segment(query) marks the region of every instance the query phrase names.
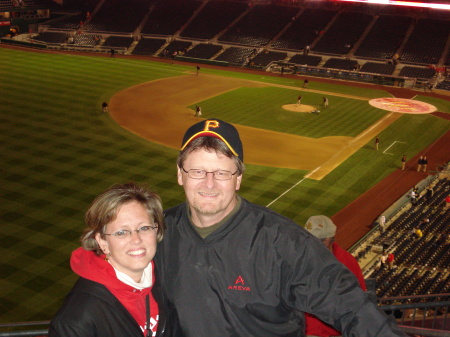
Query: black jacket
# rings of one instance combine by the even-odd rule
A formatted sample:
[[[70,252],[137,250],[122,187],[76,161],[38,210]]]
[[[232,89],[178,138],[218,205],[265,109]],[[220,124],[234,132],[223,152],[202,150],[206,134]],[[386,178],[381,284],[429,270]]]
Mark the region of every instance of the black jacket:
[[[190,222],[186,203],[165,211],[165,220],[167,227],[163,241],[159,244],[155,258],[161,282],[168,299],[176,308],[183,333],[190,337],[254,337],[304,336],[305,330],[303,312],[310,312],[343,332],[343,336],[388,337],[404,335],[389,318],[376,307],[366,292],[362,291],[355,276],[332,255],[321,242],[291,220],[275,212],[242,199],[240,209],[223,222],[222,226],[204,239],[200,237]]]
[[[49,337],[143,337],[143,333],[135,319],[132,316],[114,295],[102,284],[80,277],[66,298],[63,304],[51,322],[49,330]],[[164,298],[159,282],[156,281],[152,289],[153,295],[159,307],[159,313],[158,330],[156,336],[179,336],[172,330],[176,329],[176,323],[170,323],[165,309]]]

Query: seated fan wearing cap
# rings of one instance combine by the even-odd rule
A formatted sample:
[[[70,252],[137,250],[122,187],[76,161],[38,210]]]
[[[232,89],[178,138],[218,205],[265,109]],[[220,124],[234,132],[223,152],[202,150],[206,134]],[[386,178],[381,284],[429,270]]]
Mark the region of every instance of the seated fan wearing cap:
[[[381,312],[359,285],[358,281],[348,269],[333,257],[323,244],[295,222],[267,208],[251,203],[237,194],[243,180],[244,166],[244,151],[238,131],[233,125],[219,119],[207,119],[193,125],[185,132],[177,162],[177,181],[184,189],[186,201],[165,211],[165,221],[167,228],[164,239],[159,243],[155,259],[169,307],[174,308],[183,336],[196,337],[256,337],[304,336],[305,329],[304,312],[310,312],[340,330],[346,336],[405,336],[393,320]]]
[[[307,221],[305,227],[309,232],[319,239],[320,239],[327,249],[331,251],[338,261],[345,265],[357,278],[362,289],[367,291],[362,271],[356,259],[348,252],[338,246],[334,239],[336,232],[336,226],[331,219],[323,215],[318,215],[316,216],[311,216]],[[341,333],[329,325],[323,322],[319,319],[310,314],[306,314],[306,336],[339,336]]]

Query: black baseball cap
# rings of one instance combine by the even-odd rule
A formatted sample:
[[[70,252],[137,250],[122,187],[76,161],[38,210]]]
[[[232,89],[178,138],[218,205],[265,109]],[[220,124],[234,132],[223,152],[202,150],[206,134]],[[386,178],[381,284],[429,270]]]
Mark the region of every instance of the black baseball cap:
[[[241,140],[239,134],[237,130],[233,125],[218,119],[207,119],[193,125],[187,130],[183,138],[182,144],[181,151],[192,141],[197,138],[202,137],[213,137],[221,140],[224,142],[234,155],[238,157],[243,162],[243,148]]]

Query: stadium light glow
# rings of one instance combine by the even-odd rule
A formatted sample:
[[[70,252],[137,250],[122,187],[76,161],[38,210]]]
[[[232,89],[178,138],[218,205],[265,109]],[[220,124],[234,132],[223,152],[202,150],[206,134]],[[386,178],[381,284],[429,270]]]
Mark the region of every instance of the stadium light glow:
[[[404,6],[415,7],[428,8],[439,9],[450,10],[450,4],[430,3],[416,2],[406,1],[384,0],[339,0],[337,1],[354,2],[365,3],[376,4],[389,5]]]

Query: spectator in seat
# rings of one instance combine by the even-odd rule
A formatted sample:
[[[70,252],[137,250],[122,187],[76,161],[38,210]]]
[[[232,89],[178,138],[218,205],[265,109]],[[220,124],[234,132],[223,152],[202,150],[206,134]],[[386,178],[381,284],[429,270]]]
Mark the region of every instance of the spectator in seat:
[[[343,264],[357,277],[360,287],[365,291],[367,290],[362,271],[355,257],[337,245],[334,239],[337,227],[336,226],[331,219],[323,215],[319,215],[315,216],[311,216],[306,222],[305,229],[318,238],[335,257],[339,261]],[[336,336],[341,335],[341,333],[311,314],[306,314],[306,336]]]

